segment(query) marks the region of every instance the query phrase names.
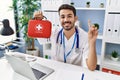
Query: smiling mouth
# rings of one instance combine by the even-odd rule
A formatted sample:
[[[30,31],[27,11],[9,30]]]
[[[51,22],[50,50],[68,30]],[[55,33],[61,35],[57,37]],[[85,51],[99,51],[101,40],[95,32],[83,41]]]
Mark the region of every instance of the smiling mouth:
[[[66,23],[63,25],[67,25],[65,26],[70,25],[70,23]]]
[[[65,22],[62,24],[67,25],[71,24],[71,22]]]

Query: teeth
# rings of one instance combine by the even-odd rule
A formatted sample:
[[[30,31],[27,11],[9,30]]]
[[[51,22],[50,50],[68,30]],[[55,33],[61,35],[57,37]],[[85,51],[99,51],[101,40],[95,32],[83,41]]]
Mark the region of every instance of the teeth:
[[[67,23],[65,24],[69,24],[71,23]]]

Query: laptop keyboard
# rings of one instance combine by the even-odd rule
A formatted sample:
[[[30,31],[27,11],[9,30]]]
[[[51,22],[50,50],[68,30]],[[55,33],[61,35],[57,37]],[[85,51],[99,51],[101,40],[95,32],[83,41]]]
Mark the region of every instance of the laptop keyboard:
[[[38,80],[44,76],[45,74],[46,76],[46,74],[33,68],[32,69],[33,73],[34,73],[37,80]]]

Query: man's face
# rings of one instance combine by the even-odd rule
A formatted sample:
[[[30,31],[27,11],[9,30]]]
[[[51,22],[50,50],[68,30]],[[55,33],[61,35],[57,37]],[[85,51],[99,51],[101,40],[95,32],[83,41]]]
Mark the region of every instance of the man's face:
[[[76,19],[77,19],[76,16],[74,16],[73,12],[71,10],[67,9],[63,9],[62,11],[61,9],[59,13],[60,17],[60,22],[63,28],[68,31],[72,29],[74,26]]]

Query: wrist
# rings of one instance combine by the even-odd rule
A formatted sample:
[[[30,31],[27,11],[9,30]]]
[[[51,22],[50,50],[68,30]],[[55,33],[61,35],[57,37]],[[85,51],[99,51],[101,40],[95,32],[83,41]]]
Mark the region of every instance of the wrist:
[[[92,46],[96,45],[96,41],[89,41],[89,45]]]

